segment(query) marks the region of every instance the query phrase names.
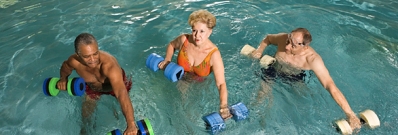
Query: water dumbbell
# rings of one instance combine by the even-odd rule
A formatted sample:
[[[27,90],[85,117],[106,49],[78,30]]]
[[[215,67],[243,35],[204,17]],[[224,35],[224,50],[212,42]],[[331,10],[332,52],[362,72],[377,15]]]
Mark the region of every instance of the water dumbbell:
[[[75,77],[77,78],[70,78],[67,83],[67,91],[69,95],[74,96],[81,96],[84,94],[86,87],[86,85],[84,79],[79,77]],[[60,79],[59,78],[51,77],[49,78],[47,78],[44,80],[42,90],[43,88],[43,93],[47,96],[57,96],[60,91],[57,87],[57,83]]]
[[[368,109],[360,113],[360,120],[362,125],[366,125],[370,128],[372,129],[376,128],[380,126],[380,122],[378,117],[374,111]],[[347,135],[352,134],[353,130],[351,128],[349,124],[345,119],[342,119],[335,122],[338,131],[340,131],[343,135]]]
[[[225,130],[225,125],[224,120],[220,114],[216,112],[214,112],[210,114],[201,118],[206,122],[206,129],[210,131],[212,135],[222,131],[224,128]],[[232,115],[234,120],[237,121],[243,120],[247,118],[249,113],[247,108],[243,103],[239,102],[240,103],[235,104],[230,107],[229,108],[230,112]]]
[[[170,62],[171,63],[167,64],[164,70],[164,76],[168,79],[173,82],[175,82],[181,79],[184,73],[184,69],[176,63]],[[159,68],[158,66],[160,62],[164,61],[164,58],[154,53],[153,53],[149,55],[146,61],[146,66],[153,71],[155,72],[160,69]]]
[[[265,55],[261,57],[260,62],[261,67],[262,67],[267,69],[269,65],[273,64],[276,60],[276,59],[271,56],[267,55]],[[252,52],[256,50],[255,48],[247,44],[241,49],[240,55],[241,54],[246,56],[250,56]]]
[[[136,122],[138,129],[137,135],[154,135],[154,134],[150,121],[146,118],[142,120],[140,120]],[[122,135],[122,132],[118,129],[116,129],[112,131],[107,133],[107,135]]]

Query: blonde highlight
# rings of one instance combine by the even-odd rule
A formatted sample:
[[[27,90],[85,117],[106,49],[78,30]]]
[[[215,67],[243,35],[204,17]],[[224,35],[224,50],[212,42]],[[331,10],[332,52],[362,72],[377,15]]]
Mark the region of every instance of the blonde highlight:
[[[216,25],[216,20],[215,16],[208,11],[206,10],[201,9],[201,10],[194,11],[194,12],[190,14],[188,21],[188,24],[192,27],[195,23],[199,22],[204,23],[206,24],[208,28],[213,29]]]

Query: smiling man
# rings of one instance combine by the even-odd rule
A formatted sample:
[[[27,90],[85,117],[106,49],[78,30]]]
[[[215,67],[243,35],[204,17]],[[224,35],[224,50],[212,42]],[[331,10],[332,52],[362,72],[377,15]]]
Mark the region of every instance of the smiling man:
[[[118,63],[115,57],[108,53],[98,49],[98,44],[94,36],[88,33],[82,33],[76,37],[74,44],[75,48],[75,53],[70,56],[66,61],[64,61],[60,70],[60,79],[56,86],[61,90],[66,90],[66,84],[69,76],[74,69],[77,74],[85,80],[86,84],[86,92],[85,99],[83,102],[82,109],[83,123],[86,124],[88,119],[94,111],[96,105],[96,101],[100,99],[100,95],[105,94],[109,94],[116,97],[119,102],[127,123],[127,127],[124,133],[126,135],[137,135],[137,130],[134,118],[134,111],[128,92],[131,88],[132,83],[131,79],[127,78],[124,71]],[[81,132],[84,133],[88,129],[82,128]]]
[[[311,34],[307,29],[303,28],[297,28],[289,34],[285,33],[273,34],[268,34],[262,41],[259,46],[256,50],[251,53],[254,58],[260,58],[263,52],[268,45],[272,44],[277,46],[277,51],[275,55],[277,62],[273,64],[270,68],[266,69],[261,69],[263,74],[262,78],[264,81],[269,83],[277,74],[282,77],[289,79],[289,81],[299,80],[305,78],[304,70],[312,70],[316,75],[318,79],[322,85],[330,94],[335,101],[342,109],[345,113],[347,117],[349,123],[352,129],[360,128],[360,121],[350,107],[346,99],[339,89],[338,89],[328,71],[321,57],[310,45],[312,38]]]

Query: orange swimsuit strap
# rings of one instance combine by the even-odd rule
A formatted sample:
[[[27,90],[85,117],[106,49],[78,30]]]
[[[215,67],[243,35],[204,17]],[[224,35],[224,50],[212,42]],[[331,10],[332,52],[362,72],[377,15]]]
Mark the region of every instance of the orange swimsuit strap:
[[[185,72],[194,72],[196,75],[201,76],[208,76],[211,72],[210,60],[213,53],[218,50],[218,48],[214,48],[206,57],[202,62],[202,63],[196,66],[191,66],[191,65],[187,56],[186,47],[188,44],[188,35],[187,38],[184,42],[184,43],[179,52],[177,59],[178,64],[183,67]]]

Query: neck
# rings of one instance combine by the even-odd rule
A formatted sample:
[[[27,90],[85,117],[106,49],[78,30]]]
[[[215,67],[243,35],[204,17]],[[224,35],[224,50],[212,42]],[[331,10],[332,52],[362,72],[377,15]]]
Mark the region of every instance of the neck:
[[[200,49],[204,48],[207,44],[207,41],[204,41],[200,44],[193,43],[195,44],[193,44],[195,48]]]

